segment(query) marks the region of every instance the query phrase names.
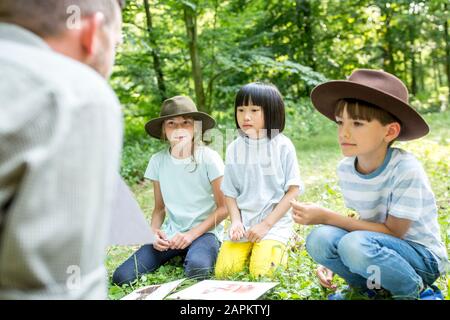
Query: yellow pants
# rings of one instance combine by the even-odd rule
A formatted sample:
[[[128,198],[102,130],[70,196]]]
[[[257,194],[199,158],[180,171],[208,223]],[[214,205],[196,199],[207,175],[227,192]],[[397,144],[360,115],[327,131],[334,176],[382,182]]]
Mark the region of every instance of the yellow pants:
[[[280,265],[286,266],[287,260],[286,246],[281,242],[273,240],[264,240],[256,243],[248,242],[239,242],[225,241],[222,245],[220,249],[215,268],[215,276],[218,278],[222,278],[242,271],[247,264],[247,261],[250,260],[249,265],[250,274],[254,276],[267,275],[271,275],[274,269]]]

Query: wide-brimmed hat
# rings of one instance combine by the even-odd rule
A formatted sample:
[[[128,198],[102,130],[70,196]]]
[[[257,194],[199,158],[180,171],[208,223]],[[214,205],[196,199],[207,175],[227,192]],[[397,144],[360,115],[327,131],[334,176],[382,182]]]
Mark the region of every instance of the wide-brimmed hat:
[[[429,127],[425,121],[408,103],[408,90],[401,80],[389,73],[379,70],[357,69],[349,76],[347,80],[339,80],[326,82],[319,85],[314,88],[311,93],[311,99],[315,108],[324,115],[335,122],[335,109],[339,100],[344,99],[354,99],[366,102],[387,111],[400,121],[401,125],[401,130],[397,140],[403,141],[416,139],[426,135],[429,131]]]
[[[194,120],[202,121],[202,133],[206,132],[205,131],[214,127],[216,123],[214,119],[206,113],[198,111],[196,106],[192,99],[186,96],[175,96],[164,101],[162,105],[159,117],[151,120],[146,123],[145,128],[148,134],[154,138],[161,139],[162,135],[162,125],[164,121],[170,118],[181,116],[189,116],[194,118]]]

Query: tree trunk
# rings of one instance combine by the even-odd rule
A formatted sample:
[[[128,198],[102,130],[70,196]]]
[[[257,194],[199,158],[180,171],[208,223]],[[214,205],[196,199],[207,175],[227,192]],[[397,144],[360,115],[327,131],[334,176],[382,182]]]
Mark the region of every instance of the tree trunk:
[[[305,58],[303,62],[314,70],[316,70],[316,65],[314,59],[314,44],[312,32],[312,19],[311,4],[309,0],[296,0],[297,27],[303,34],[306,45],[304,53]]]
[[[213,85],[215,80],[218,76],[215,75],[216,70],[215,37],[213,37],[211,45],[211,66],[210,68],[211,70],[209,78],[209,82],[207,87],[206,96],[206,109],[210,111],[212,110],[212,103],[213,99],[214,85]],[[216,32],[218,12],[218,0],[214,0],[214,11],[213,26],[213,30],[214,34]]]
[[[410,72],[411,80],[411,91],[412,95],[416,95],[417,91],[417,87],[416,68],[415,45],[415,29],[414,31],[415,26],[414,25],[410,25],[409,29],[410,41],[410,46],[411,66]]]
[[[446,45],[445,51],[446,53],[446,58],[445,62],[446,68],[447,83],[448,91],[448,103],[450,106],[450,43],[448,20],[446,17],[448,17],[448,15],[444,15],[445,22],[444,23],[444,38]],[[444,12],[448,14],[448,5],[446,2],[444,5]]]
[[[209,112],[206,106],[206,102],[203,84],[202,70],[200,62],[200,58],[198,46],[197,31],[197,20],[196,14],[193,8],[185,4],[184,7],[184,17],[186,28],[187,33],[190,56],[192,67],[192,73],[194,81],[195,91],[198,110],[205,112]]]
[[[392,17],[392,10],[386,9],[385,16],[386,14],[385,27],[384,41],[385,45],[382,47],[383,53],[383,66],[384,70],[393,74],[395,74],[395,61],[393,55],[393,45],[391,27],[390,25]]]
[[[419,62],[420,64],[418,69],[419,91],[423,91],[426,89],[425,86],[425,65],[424,58],[420,50],[419,55]]]
[[[407,52],[406,52],[402,55],[402,63],[401,65],[403,66],[402,71],[403,78],[405,82],[405,85],[407,85],[408,75],[408,70],[409,72],[408,65],[408,56]],[[409,47],[405,46],[405,51],[407,50],[407,48]]]
[[[161,63],[159,52],[153,30],[152,19],[150,8],[148,0],[144,0],[145,11],[146,13],[147,28],[149,40],[151,47],[151,52],[153,60],[153,65],[157,80],[157,84],[160,96],[163,102],[167,97],[166,88]]]
[[[436,61],[436,59],[432,59],[432,67],[434,82],[434,89],[436,92],[438,91],[440,86],[439,75],[439,69],[438,64]]]
[[[416,95],[417,91],[417,87],[416,70],[416,65],[415,54],[413,50],[411,53],[411,67],[410,71],[411,75],[411,91],[412,95]]]

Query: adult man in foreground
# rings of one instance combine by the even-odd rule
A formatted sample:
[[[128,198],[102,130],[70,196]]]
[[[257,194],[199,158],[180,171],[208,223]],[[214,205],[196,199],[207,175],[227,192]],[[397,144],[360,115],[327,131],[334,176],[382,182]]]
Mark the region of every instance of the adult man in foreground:
[[[121,9],[124,4],[122,0],[1,0],[0,6],[0,299],[106,299],[107,278],[104,262],[111,204],[117,177],[122,141],[122,118],[120,106],[115,95],[105,80],[111,74],[116,46],[121,40]]]

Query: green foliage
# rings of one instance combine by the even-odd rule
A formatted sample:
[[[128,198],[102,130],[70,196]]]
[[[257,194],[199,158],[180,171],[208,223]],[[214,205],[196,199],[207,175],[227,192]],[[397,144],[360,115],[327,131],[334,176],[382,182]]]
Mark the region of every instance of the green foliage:
[[[294,108],[300,107],[304,119],[309,119],[308,113],[313,114],[309,102],[305,102],[314,86],[328,79],[344,79],[354,68],[367,68],[382,69],[394,73],[406,83],[412,95],[412,104],[421,112],[443,111],[447,109],[449,93],[446,66],[449,60],[445,30],[448,25],[448,5],[445,0],[422,1],[370,1],[366,0],[292,1],[252,1],[232,0],[228,1],[206,0],[201,1],[149,0],[153,32],[148,32],[147,20],[142,0],[130,0],[124,12],[124,44],[119,47],[114,72],[110,81],[123,104],[128,128],[137,118],[143,121],[158,115],[163,97],[158,86],[158,78],[154,63],[153,54],[157,53],[160,59],[160,69],[166,89],[164,96],[184,94],[196,99],[183,11],[185,7],[190,7],[196,15],[198,39],[198,48],[207,108],[211,113],[226,112],[232,107],[236,92],[242,85],[256,80],[272,82],[277,85],[289,104]],[[307,122],[308,132],[313,133],[314,124]]]
[[[145,131],[144,126],[146,121],[142,118],[134,118],[129,120],[125,130],[124,146],[122,153],[122,157],[121,174],[129,184],[132,184],[142,180],[146,168],[149,160],[152,155],[163,148],[164,144],[158,140],[150,137]]]
[[[448,0],[419,1],[345,0],[296,1],[234,0],[225,1],[209,0],[149,0],[153,32],[148,29],[146,12],[142,0],[130,0],[124,13],[124,43],[118,50],[117,59],[111,83],[123,106],[125,117],[125,137],[121,173],[131,186],[148,219],[153,206],[151,183],[142,179],[150,156],[165,146],[145,133],[144,126],[149,119],[158,116],[163,96],[188,95],[196,100],[189,47],[183,12],[186,7],[191,8],[196,16],[199,55],[207,108],[215,119],[221,132],[234,128],[234,97],[241,86],[251,81],[269,81],[278,86],[286,101],[286,124],[285,133],[295,143],[301,171],[307,189],[301,200],[319,203],[349,215],[354,214],[345,208],[337,186],[335,168],[341,156],[335,133],[335,126],[314,110],[309,99],[310,90],[316,85],[328,79],[344,79],[355,68],[383,69],[395,74],[406,83],[411,94],[411,104],[428,118],[432,129],[430,135],[421,140],[398,145],[415,153],[422,162],[430,180],[437,199],[442,237],[449,249],[450,243],[450,180],[449,169],[450,147],[448,123],[449,80],[447,65],[449,60],[448,17]],[[304,247],[304,239],[310,228],[296,226],[297,236],[290,244],[288,268],[275,271],[274,280],[281,283],[264,297],[268,299],[324,299],[329,292],[321,288],[314,275],[315,264],[308,256]],[[176,260],[145,276],[129,287],[110,287],[109,293],[110,299],[118,299],[140,286],[174,280],[183,277],[182,261]],[[137,248],[110,247],[106,264],[110,273]],[[167,92],[161,92],[158,71],[154,63],[155,53],[160,59],[160,70]],[[441,278],[438,283],[450,300],[450,279]],[[237,280],[253,280],[245,271],[231,278]],[[336,277],[335,282],[342,284],[342,280]]]

